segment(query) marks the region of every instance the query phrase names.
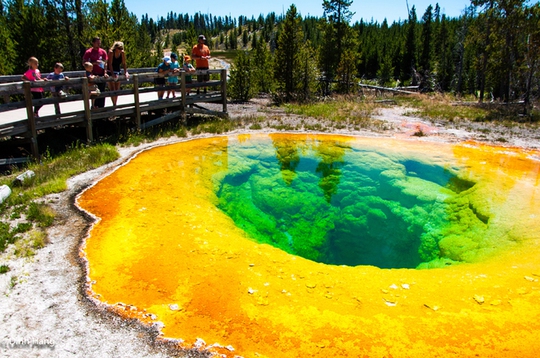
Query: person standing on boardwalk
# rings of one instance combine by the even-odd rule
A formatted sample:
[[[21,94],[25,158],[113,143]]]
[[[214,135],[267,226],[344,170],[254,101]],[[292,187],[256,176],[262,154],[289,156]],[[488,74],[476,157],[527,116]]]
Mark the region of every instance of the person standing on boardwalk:
[[[43,80],[41,76],[40,70],[38,69],[39,63],[38,59],[35,57],[30,57],[27,62],[29,69],[22,75],[22,80],[27,81],[41,81]],[[30,90],[34,100],[38,99],[42,99],[44,96],[44,91],[43,87],[32,87]],[[42,105],[35,105],[34,108],[34,116],[39,118],[38,112]]]
[[[177,62],[178,57],[175,53],[171,53],[170,58],[171,59],[170,70],[168,77],[168,85],[173,88],[169,89],[167,92],[167,99],[172,94],[172,98],[176,98],[176,89],[173,87],[177,86],[178,82],[178,75],[180,72],[180,66],[178,60]]]
[[[127,80],[129,78],[129,74],[127,70],[126,59],[123,42],[117,41],[113,45],[110,49],[108,55],[108,62],[107,67],[109,70],[108,74],[114,78],[114,81],[108,82],[110,91],[116,91],[120,90],[121,85],[118,81],[118,77],[121,72],[122,67]],[[114,106],[116,106],[117,102],[117,96],[110,96]]]
[[[92,63],[93,67],[92,74],[97,77],[101,77],[108,78],[107,69],[107,62],[108,56],[106,51],[101,48],[101,41],[99,37],[94,37],[92,40],[92,47],[88,49],[85,53],[83,57],[83,63],[88,62]],[[94,107],[100,108],[105,106],[105,97],[101,98],[97,98],[94,103]],[[106,84],[105,82],[97,82],[98,89],[102,92],[105,90]]]
[[[158,74],[156,78],[155,79],[155,87],[164,87],[166,82],[166,78],[169,74],[171,70],[171,66],[170,66],[172,62],[170,57],[166,55],[163,59],[162,63],[157,67],[156,71]],[[157,95],[158,93],[158,100],[162,100],[165,92],[164,90],[158,90]]]
[[[184,62],[182,68],[185,73],[186,73],[185,80],[186,84],[191,84],[192,82],[192,73],[196,71],[192,64],[191,63],[191,59],[189,55],[185,55],[184,58]],[[187,88],[185,93],[189,93],[191,90],[191,88]]]
[[[205,44],[206,39],[204,35],[200,34],[198,38],[198,42],[192,49],[192,53],[191,57],[196,60],[196,70],[209,70],[209,61],[208,61],[211,57],[209,48]],[[207,82],[209,79],[209,74],[202,75],[197,75],[198,82]],[[197,89],[197,93],[199,93],[199,89]],[[204,91],[206,94],[206,87]]]

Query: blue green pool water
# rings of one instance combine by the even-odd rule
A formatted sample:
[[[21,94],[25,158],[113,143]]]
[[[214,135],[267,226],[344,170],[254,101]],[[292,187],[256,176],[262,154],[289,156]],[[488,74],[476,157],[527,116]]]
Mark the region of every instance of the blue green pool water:
[[[230,143],[228,150],[228,171],[216,180],[215,187],[219,208],[225,213],[256,242],[272,245],[289,253],[322,263],[336,265],[372,265],[382,268],[438,267],[459,261],[459,257],[450,252],[442,252],[438,243],[445,237],[459,236],[460,242],[474,241],[483,234],[489,219],[476,212],[469,202],[467,193],[474,188],[475,183],[458,177],[456,168],[435,164],[411,157],[386,153],[339,140],[308,140],[293,137],[271,136],[271,140]]]

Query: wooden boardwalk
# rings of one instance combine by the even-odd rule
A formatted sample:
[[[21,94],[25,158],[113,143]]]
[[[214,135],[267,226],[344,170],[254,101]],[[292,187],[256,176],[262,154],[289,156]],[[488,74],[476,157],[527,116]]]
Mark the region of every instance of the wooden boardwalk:
[[[179,84],[175,87],[156,87],[152,84],[157,74],[151,69],[130,69],[131,75],[128,82],[123,75],[118,78],[124,88],[118,91],[102,91],[98,97],[105,97],[105,107],[92,109],[88,88],[88,81],[82,71],[67,73],[69,80],[32,82],[11,81],[16,76],[3,76],[0,80],[0,97],[4,100],[0,107],[0,139],[4,145],[11,142],[15,144],[28,143],[33,157],[39,158],[38,140],[40,131],[49,128],[69,126],[82,126],[86,128],[87,141],[91,143],[94,139],[93,123],[97,120],[113,117],[129,117],[134,119],[137,128],[141,130],[166,121],[185,117],[195,113],[215,115],[223,117],[227,116],[226,86],[228,73],[225,69],[201,71],[194,72],[194,83],[186,83],[184,71],[179,76]],[[43,87],[47,93],[51,87],[61,85],[71,94],[64,98],[52,97],[36,100],[32,100],[31,87]],[[170,89],[175,89],[176,98],[158,100],[157,92]],[[163,116],[144,122],[142,115],[146,112],[170,112]],[[203,103],[222,103],[222,111],[212,111],[204,108]],[[29,158],[0,158],[0,164],[18,163]],[[196,83],[196,74],[211,74],[211,80],[204,83]],[[43,105],[39,112],[39,118],[34,117],[33,105]],[[113,106],[110,96],[118,96],[117,106]],[[113,81],[109,78],[99,80],[106,82]],[[203,92],[203,87],[208,89]],[[199,89],[201,94],[197,94]]]

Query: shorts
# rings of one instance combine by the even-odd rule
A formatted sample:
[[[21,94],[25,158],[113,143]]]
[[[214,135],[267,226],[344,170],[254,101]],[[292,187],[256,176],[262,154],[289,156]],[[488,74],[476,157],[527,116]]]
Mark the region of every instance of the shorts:
[[[165,86],[165,78],[163,77],[156,77],[154,80],[154,84],[160,86]]]
[[[197,81],[200,82],[205,82],[210,80],[210,76],[209,74],[206,74],[202,75],[197,75]],[[210,68],[206,67],[200,67],[196,69],[199,70],[207,70]]]

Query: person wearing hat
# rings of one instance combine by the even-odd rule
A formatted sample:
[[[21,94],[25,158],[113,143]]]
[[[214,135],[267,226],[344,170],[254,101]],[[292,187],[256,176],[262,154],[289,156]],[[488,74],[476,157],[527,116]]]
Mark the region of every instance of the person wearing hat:
[[[185,55],[184,57],[184,61],[182,69],[186,73],[185,80],[186,84],[190,84],[194,81],[192,81],[192,76],[191,74],[196,71],[194,67],[191,63],[191,59],[189,55]],[[186,88],[186,93],[190,93],[191,88]]]
[[[168,85],[171,86],[176,86],[178,82],[178,75],[180,71],[179,64],[177,60],[177,56],[175,53],[171,53],[170,57],[171,59],[170,67],[170,71],[168,77]],[[176,91],[173,87],[167,91],[167,99],[172,94],[172,98],[176,98]]]
[[[205,44],[206,39],[204,35],[200,34],[198,38],[198,42],[192,49],[192,53],[191,57],[196,61],[196,70],[208,70],[209,68],[210,50]],[[209,80],[209,73],[204,75],[197,75],[198,82],[205,82]],[[206,93],[206,88],[204,89],[205,93]],[[197,94],[199,91],[197,89]]]
[[[156,87],[161,87],[165,86],[165,78],[169,73],[171,69],[170,65],[171,65],[172,62],[170,57],[166,55],[163,59],[162,63],[157,67],[156,72],[158,72],[158,76],[155,79],[155,83]],[[158,91],[158,98],[159,100],[163,99],[163,96],[165,91],[164,90],[162,91]]]

